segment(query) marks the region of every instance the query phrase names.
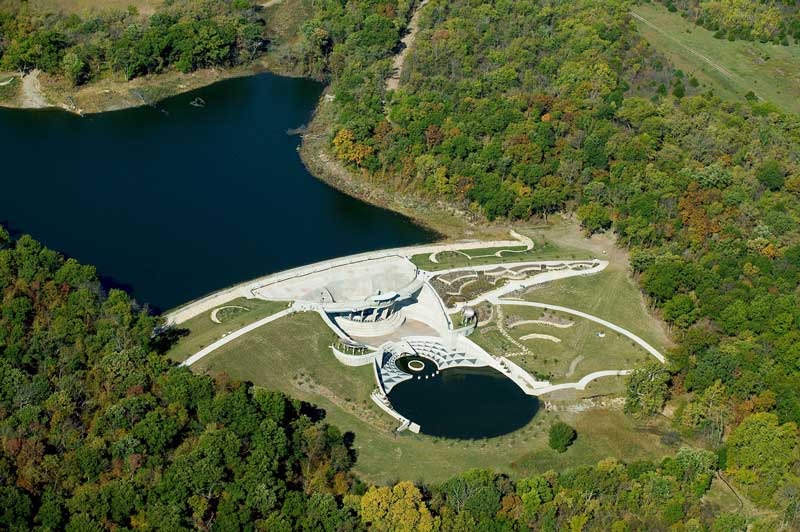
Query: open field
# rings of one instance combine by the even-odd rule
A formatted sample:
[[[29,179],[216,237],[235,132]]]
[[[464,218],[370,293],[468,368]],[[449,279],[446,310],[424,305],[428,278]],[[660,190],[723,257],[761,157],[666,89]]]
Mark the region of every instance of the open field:
[[[663,5],[643,4],[632,6],[633,18],[641,34],[658,50],[689,77],[694,76],[702,84],[724,98],[741,100],[751,90],[760,98],[771,102],[788,112],[800,112],[800,46],[795,45],[785,46],[737,40],[732,42],[725,39],[714,39],[713,33],[682,18],[679,13],[671,13]]]
[[[634,281],[620,264],[612,262],[607,269],[598,274],[586,277],[573,277],[542,285],[537,285],[528,290],[524,296],[526,300],[563,306],[582,311],[606,320],[626,329],[639,336],[663,353],[671,344],[661,323],[650,315],[644,299]]]
[[[528,349],[530,354],[520,354],[520,348],[511,342],[497,330],[497,318],[490,324],[480,328],[470,338],[493,354],[500,355],[510,353],[513,361],[531,373],[547,377],[552,383],[574,382],[591,373],[603,370],[630,369],[640,365],[652,357],[638,345],[622,335],[591,321],[573,316],[566,316],[565,321],[573,324],[568,327],[560,328],[544,324],[525,323],[512,327],[508,324],[522,320],[539,320],[547,317],[542,309],[509,305],[503,305],[505,328],[514,340]],[[532,334],[543,336],[538,338],[522,339]],[[605,337],[597,337],[598,332],[604,333]],[[548,313],[549,317],[558,313]],[[556,342],[547,338],[561,340]]]
[[[33,13],[64,13],[69,14],[74,13],[83,15],[93,13],[115,11],[126,11],[130,5],[135,7],[140,14],[146,15],[151,14],[162,4],[164,0],[27,0],[26,4]],[[19,0],[0,0],[0,8],[17,6],[23,2]]]
[[[648,430],[644,431],[617,409],[596,409],[573,413],[540,411],[530,424],[517,432],[497,438],[471,441],[439,439],[407,432],[396,434],[394,421],[377,408],[368,397],[375,385],[371,367],[347,368],[338,363],[327,348],[334,336],[316,314],[294,314],[265,326],[223,347],[194,366],[194,371],[225,372],[233,378],[252,381],[259,386],[281,390],[326,409],[328,421],[356,434],[355,445],[359,455],[356,470],[368,481],[383,483],[403,478],[436,482],[471,467],[486,467],[517,475],[593,462],[615,454],[625,460],[648,458],[657,459],[670,451],[660,443],[658,435]],[[547,447],[547,430],[558,415],[577,425],[580,436],[573,449],[561,455]],[[603,393],[603,389],[591,390],[564,394],[566,401],[572,405],[576,398]]]
[[[662,444],[660,435],[669,430],[664,419],[653,421],[657,425],[645,426],[621,413],[620,395],[624,390],[624,379],[617,377],[602,378],[589,384],[585,390],[562,390],[541,397],[547,404],[528,425],[511,434],[484,440],[449,440],[405,432],[395,433],[396,422],[372,403],[369,396],[376,386],[371,367],[351,368],[342,366],[328,349],[336,337],[315,313],[300,313],[272,322],[228,343],[193,366],[193,371],[224,372],[233,378],[250,381],[259,386],[282,391],[323,408],[329,422],[354,433],[358,459],[355,470],[368,482],[386,483],[399,479],[440,481],[468,468],[485,467],[517,476],[583,464],[591,464],[612,455],[624,461],[660,458],[675,449]],[[551,302],[597,314],[632,330],[660,348],[667,342],[657,323],[647,313],[638,290],[626,273],[627,257],[606,234],[586,239],[572,221],[554,219],[552,226],[516,228],[537,241],[539,258],[602,257],[612,261],[608,269],[596,277],[567,279],[530,292],[533,300]],[[593,344],[598,324],[578,324],[579,317],[547,316],[575,322],[574,328],[558,328],[546,325],[526,324],[509,329],[516,338],[537,332],[563,338],[558,355],[552,355],[554,343],[539,339],[524,341],[532,349],[542,349],[553,362],[545,370],[565,374],[581,349],[599,351]],[[227,316],[229,321],[221,326],[212,324],[207,313],[185,324],[193,331],[169,353],[178,361],[232,328],[235,320],[242,325],[279,310],[281,306]],[[610,332],[602,341],[601,357],[595,358],[601,370],[646,356]],[[547,431],[554,420],[563,419],[577,428],[579,436],[573,448],[560,455],[547,446]],[[544,317],[539,309],[504,305],[505,319],[538,319]],[[595,361],[588,357],[575,365],[573,374],[576,379],[592,370]],[[251,300],[236,300],[229,304],[247,306]],[[483,253],[471,249],[471,256]]]
[[[220,311],[217,316],[220,323],[216,323],[212,321],[210,312],[206,312],[189,320],[181,325],[178,329],[188,331],[169,351],[168,356],[177,361],[182,361],[220,338],[224,335],[286,308],[287,304],[283,302],[274,302],[255,299],[238,298],[229,302],[225,306],[244,307],[248,310],[231,308]]]

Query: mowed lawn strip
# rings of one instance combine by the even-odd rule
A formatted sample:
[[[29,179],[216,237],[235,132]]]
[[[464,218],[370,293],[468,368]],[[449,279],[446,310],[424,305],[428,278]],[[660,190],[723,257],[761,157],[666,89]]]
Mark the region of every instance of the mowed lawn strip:
[[[402,479],[423,480],[429,482],[441,481],[469,468],[484,467],[518,476],[574,464],[591,464],[609,455],[608,449],[616,445],[615,454],[627,460],[645,457],[657,459],[667,452],[659,443],[657,437],[630,430],[631,423],[620,413],[598,416],[594,410],[575,414],[576,419],[583,420],[580,438],[586,438],[581,446],[562,455],[550,451],[547,442],[548,427],[561,415],[542,410],[526,427],[512,434],[486,440],[450,440],[409,433],[395,434],[396,422],[374,405],[368,396],[376,386],[370,366],[352,368],[341,365],[328,349],[334,335],[315,313],[304,313],[289,316],[264,326],[224,346],[193,366],[194,371],[225,372],[232,378],[250,381],[259,386],[279,390],[317,405],[327,411],[326,419],[343,430],[354,432],[358,458],[355,470],[369,482],[386,483]],[[630,454],[626,450],[629,440],[641,441]],[[617,439],[613,444],[607,441],[608,434],[615,434]],[[607,423],[622,424],[612,431]],[[596,432],[601,446],[594,446]]]
[[[217,307],[240,306],[248,309],[226,309],[219,312],[218,317],[222,323],[216,323],[211,320],[211,311],[203,313],[177,326],[177,329],[189,332],[180,338],[168,353],[169,357],[176,361],[182,361],[221,338],[226,334],[235,331],[260,319],[276,313],[288,307],[288,303],[284,302],[266,301],[259,299],[238,298]]]
[[[786,46],[739,40],[715,39],[712,32],[694,24],[660,5],[642,4],[632,6],[632,13],[643,18],[648,22],[633,17],[639,32],[689,78],[693,76],[723,98],[742,100],[749,91],[789,112],[800,112],[800,45],[793,44]]]

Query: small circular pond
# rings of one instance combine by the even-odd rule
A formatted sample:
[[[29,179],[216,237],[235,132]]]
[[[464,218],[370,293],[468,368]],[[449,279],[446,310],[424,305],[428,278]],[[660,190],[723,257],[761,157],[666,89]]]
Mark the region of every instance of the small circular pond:
[[[475,439],[493,437],[512,432],[525,426],[534,416],[540,404],[536,398],[525,394],[515,383],[492,368],[455,368],[442,371],[426,379],[412,379],[396,385],[388,395],[395,410],[419,425],[422,433],[433,436],[464,439]]]

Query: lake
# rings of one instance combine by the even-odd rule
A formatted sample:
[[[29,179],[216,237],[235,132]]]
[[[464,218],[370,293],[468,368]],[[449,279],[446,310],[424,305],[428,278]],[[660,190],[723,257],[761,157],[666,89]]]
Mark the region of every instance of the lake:
[[[397,412],[420,425],[422,434],[449,438],[474,439],[495,437],[518,430],[528,424],[537,412],[540,403],[536,398],[525,394],[513,381],[492,368],[455,368],[444,370],[429,378],[407,380],[394,386],[388,396],[392,405]],[[428,370],[427,363],[421,374]]]
[[[436,235],[398,214],[372,206],[333,189],[309,174],[296,151],[301,139],[286,132],[309,122],[323,87],[313,81],[265,75],[230,80],[166,100],[157,106],[108,113],[82,118],[58,110],[28,111],[0,109],[0,144],[3,156],[0,222],[15,234],[27,233],[51,247],[82,262],[96,266],[106,285],[125,288],[139,301],[162,311],[210,292],[261,275],[325,259],[365,251],[434,241]],[[207,102],[202,108],[189,105],[198,96]]]

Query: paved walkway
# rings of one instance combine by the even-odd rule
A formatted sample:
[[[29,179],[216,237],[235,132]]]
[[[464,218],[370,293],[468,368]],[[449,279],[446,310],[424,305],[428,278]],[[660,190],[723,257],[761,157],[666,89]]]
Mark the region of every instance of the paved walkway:
[[[465,306],[470,306],[474,307],[483,302],[488,301],[495,304],[494,300],[516,291],[526,289],[532,286],[570,277],[592,275],[602,271],[609,265],[608,261],[594,260],[594,267],[576,270],[568,268],[543,272],[526,279],[517,281],[511,281],[498,288],[483,294],[469,301],[456,304],[454,308],[458,311]],[[538,264],[567,264],[593,261],[574,261],[526,261],[529,263],[534,262]],[[489,268],[510,267],[526,263],[503,263],[499,264],[489,265]],[[468,268],[457,268],[452,270],[445,270],[445,272],[433,272],[436,274],[445,273]],[[475,270],[488,268],[484,266],[471,268]]]
[[[529,395],[541,395],[560,390],[573,389],[584,390],[588,384],[592,381],[602,377],[613,376],[622,376],[630,374],[632,370],[605,370],[592,373],[585,376],[577,382],[557,384],[537,388]]]
[[[474,249],[495,247],[527,245],[523,240],[499,241],[463,241],[448,243],[432,244],[389,249],[369,252],[327,260],[304,266],[271,274],[218,291],[169,311],[164,315],[168,323],[177,325],[205,312],[213,309],[239,297],[254,298],[253,292],[262,286],[295,277],[307,275],[319,271],[372,259],[394,256],[403,256],[408,258],[420,254],[428,254],[438,251],[447,251],[465,249]],[[518,235],[512,231],[512,236]]]
[[[555,305],[518,300],[502,299],[496,295],[488,298],[488,301],[496,305],[506,305],[527,306],[556,311],[571,314],[598,323],[627,337],[639,345],[661,362],[665,363],[665,357],[651,345],[638,336],[627,330],[603,319],[597,317],[577,310]]]
[[[532,239],[520,234],[513,230],[510,231],[511,236],[519,240],[519,244],[523,244],[526,248],[524,250],[502,249],[488,255],[479,255],[471,256],[461,251],[468,248],[463,248],[456,250],[450,250],[461,254],[471,260],[475,259],[491,257],[503,258],[503,253],[523,253],[532,250],[534,247],[534,243]],[[436,251],[430,254],[429,259],[432,263],[437,264],[439,263],[437,255],[443,251]],[[481,246],[485,248],[489,246]]]
[[[290,308],[264,318],[248,325],[229,334],[213,343],[195,354],[191,356],[180,364],[182,366],[190,366],[219,348],[232,341],[250,332],[255,329],[293,313],[296,309]]]

